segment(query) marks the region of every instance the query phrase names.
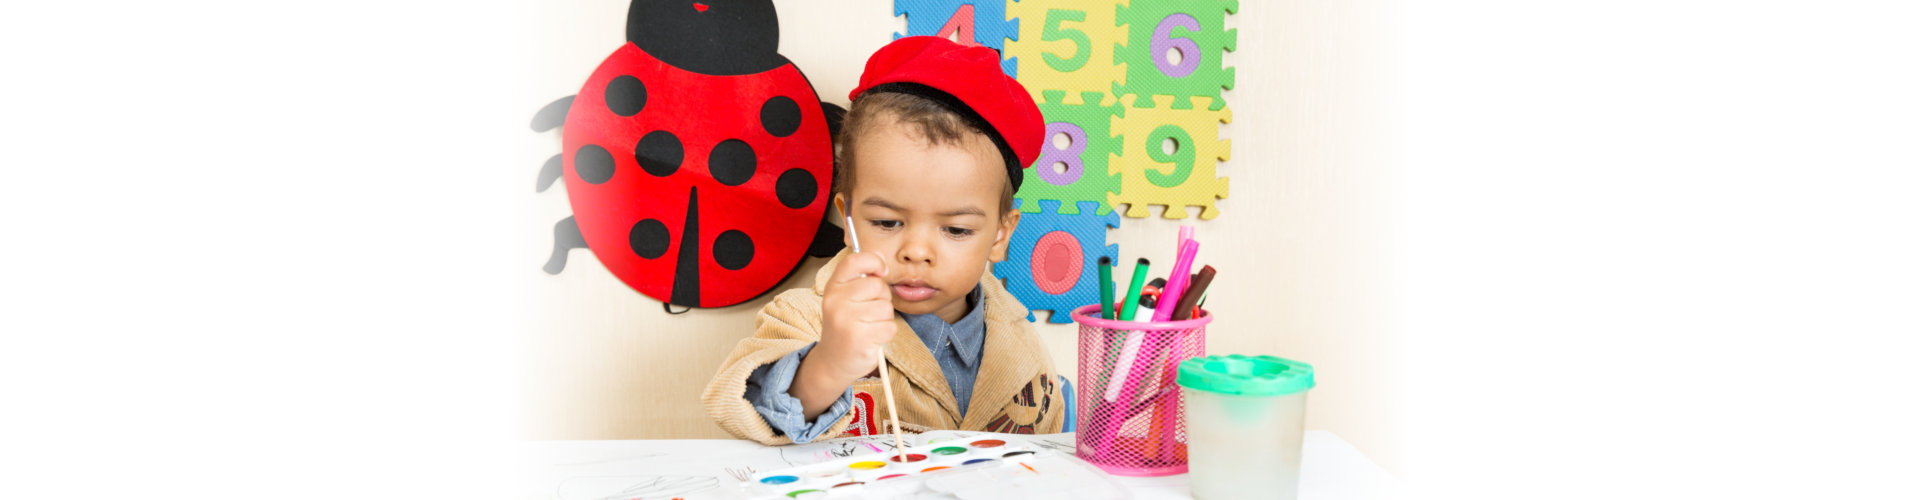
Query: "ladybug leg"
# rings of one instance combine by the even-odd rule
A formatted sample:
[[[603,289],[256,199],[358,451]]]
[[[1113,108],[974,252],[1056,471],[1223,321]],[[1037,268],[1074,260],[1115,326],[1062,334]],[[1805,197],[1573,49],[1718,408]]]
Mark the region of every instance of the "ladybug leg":
[[[560,126],[564,124],[567,113],[571,106],[575,96],[567,96],[546,105],[536,112],[530,125],[535,132],[544,132]]]
[[[543,166],[537,179],[536,192],[543,192],[549,188],[552,184],[562,176],[562,154],[556,154],[547,160]]]
[[[828,258],[837,254],[844,246],[843,229],[832,223],[834,219],[834,210],[826,210],[816,234],[807,251],[807,255],[814,257]]]
[[[837,105],[822,101],[821,105],[826,122],[829,129],[830,137],[837,139],[841,130],[847,110]]]
[[[554,249],[549,261],[544,267],[544,271],[551,275],[556,275],[563,271],[566,264],[569,250],[577,248],[588,248],[574,217],[570,216],[555,223],[554,232]]]
[[[808,256],[825,258],[835,256],[844,246],[843,229],[833,223],[835,210],[826,210],[823,214],[823,218],[807,251]],[[822,101],[821,105],[829,130],[830,136],[837,140],[847,111],[837,105]],[[836,172],[831,178],[837,181],[839,177]],[[834,169],[838,170],[837,160]]]

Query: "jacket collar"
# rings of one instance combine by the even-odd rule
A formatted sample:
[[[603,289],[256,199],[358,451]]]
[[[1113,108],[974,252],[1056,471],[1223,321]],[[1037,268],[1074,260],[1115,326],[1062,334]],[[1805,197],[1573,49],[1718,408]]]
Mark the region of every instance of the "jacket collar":
[[[908,324],[913,327],[913,332],[930,349],[952,349],[964,368],[977,370],[984,341],[985,322],[984,285],[978,284],[964,298],[970,305],[966,313],[955,322],[949,323],[934,313],[911,315],[899,313]],[[949,341],[952,345],[946,346]]]

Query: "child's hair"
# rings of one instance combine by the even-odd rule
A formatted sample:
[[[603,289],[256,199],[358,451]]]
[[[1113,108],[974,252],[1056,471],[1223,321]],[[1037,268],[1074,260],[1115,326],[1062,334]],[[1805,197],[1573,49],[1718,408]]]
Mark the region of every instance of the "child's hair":
[[[836,193],[851,197],[858,162],[853,153],[855,146],[860,138],[890,118],[932,144],[959,145],[965,133],[979,134],[990,139],[988,132],[970,124],[958,114],[937,102],[921,96],[895,92],[873,92],[861,96],[853,102],[851,109],[846,116],[836,146],[837,177],[833,188]],[[1002,185],[999,208],[1002,216],[1011,211],[1015,189],[1011,178],[1004,178]]]

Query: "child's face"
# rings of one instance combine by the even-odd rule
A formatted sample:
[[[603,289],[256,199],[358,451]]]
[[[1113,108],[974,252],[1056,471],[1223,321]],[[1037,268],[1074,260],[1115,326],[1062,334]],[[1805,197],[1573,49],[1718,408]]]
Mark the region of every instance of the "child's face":
[[[891,289],[893,309],[908,314],[935,314],[952,323],[968,312],[965,297],[979,282],[989,262],[1003,261],[1009,240],[1020,217],[1017,209],[1001,216],[998,205],[1007,173],[995,147],[986,137],[969,132],[958,144],[935,144],[909,133],[904,126],[875,126],[857,141],[852,199],[836,194],[836,204],[851,212],[863,252],[880,252],[887,260],[890,274],[884,279]]]

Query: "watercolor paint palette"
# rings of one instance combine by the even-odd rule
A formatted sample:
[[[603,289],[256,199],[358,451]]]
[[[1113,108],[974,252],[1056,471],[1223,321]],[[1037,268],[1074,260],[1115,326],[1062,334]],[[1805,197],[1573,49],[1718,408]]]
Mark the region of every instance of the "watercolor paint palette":
[[[756,474],[746,483],[748,498],[890,499],[895,498],[976,500],[981,499],[1128,499],[1127,492],[1103,473],[1070,456],[1016,438],[979,436],[941,441],[907,448],[906,463],[894,452],[864,454],[805,466]]]

